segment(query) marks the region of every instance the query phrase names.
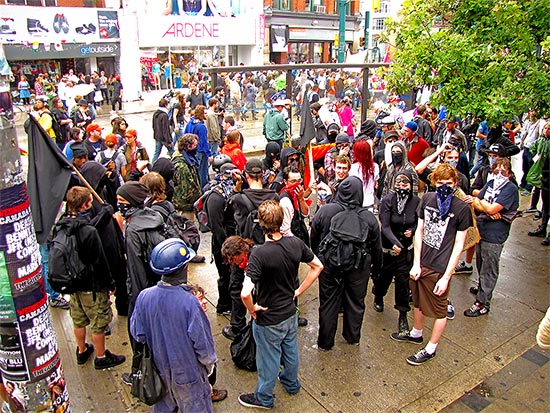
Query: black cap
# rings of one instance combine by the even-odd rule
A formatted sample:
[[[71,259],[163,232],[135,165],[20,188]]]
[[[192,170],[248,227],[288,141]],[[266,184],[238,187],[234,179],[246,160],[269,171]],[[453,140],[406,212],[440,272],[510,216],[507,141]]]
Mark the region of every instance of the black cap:
[[[336,138],[336,144],[346,143],[350,143],[350,138],[348,134],[346,133],[339,133]]]
[[[263,172],[262,164],[260,160],[256,159],[250,159],[252,160],[248,160],[245,166],[245,172],[249,173],[250,174],[259,174]]]
[[[70,147],[72,151],[73,155],[73,159],[85,156],[87,157],[88,155],[88,150],[86,144],[83,142],[73,142]]]

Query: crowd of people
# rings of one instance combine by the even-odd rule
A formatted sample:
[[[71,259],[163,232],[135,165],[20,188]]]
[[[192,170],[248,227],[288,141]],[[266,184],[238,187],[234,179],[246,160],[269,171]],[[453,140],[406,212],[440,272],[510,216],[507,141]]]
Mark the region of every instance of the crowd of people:
[[[131,371],[122,375],[125,383],[132,384],[145,343],[153,350],[160,374],[169,390],[153,411],[212,410],[212,402],[225,399],[227,391],[214,388],[217,357],[200,287],[190,284],[189,265],[205,262],[190,235],[196,226],[211,233],[211,252],[218,274],[216,314],[230,316],[230,323],[221,330],[224,337],[233,342],[241,340],[251,315],[259,382],[254,392],[239,395],[239,402],[246,407],[273,407],[276,378],[290,395],[299,392],[297,329],[309,323],[299,312],[299,298],[318,278],[319,308],[317,350],[329,351],[334,347],[339,313],[343,313],[342,337],[350,345],[359,345],[368,292],[368,281],[372,279],[372,304],[375,311],[384,312],[384,299],[393,281],[398,323],[390,339],[424,345],[405,360],[412,365],[421,365],[434,357],[448,320],[456,316],[448,291],[453,275],[472,273],[474,255],[478,282],[470,287],[474,303],[463,312],[466,317],[487,316],[498,279],[500,256],[518,211],[520,195],[531,196],[531,207],[523,213],[536,213],[541,200],[540,225],[527,235],[543,238],[542,245],[550,245],[547,229],[550,203],[550,123],[531,110],[525,117],[489,124],[472,116],[462,119],[427,105],[418,105],[411,120],[403,120],[403,105],[397,101],[377,106],[375,119],[356,125],[351,98],[325,99],[319,80],[322,70],[305,73],[301,98],[308,100],[315,129],[312,166],[301,143],[302,136],[288,137],[288,100],[273,99],[264,117],[265,154],[262,159],[246,158],[236,113],[226,114],[224,104],[240,106],[221,86],[209,99],[198,85],[191,85],[191,94],[162,98],[152,118],[156,149],[152,160],[122,115],[111,118],[112,130],[103,137],[103,129],[85,116],[89,104],[85,101],[66,125],[67,138],[58,144],[86,181],[74,175],[67,196],[67,210],[53,231],[81,231],[90,246],[82,260],[90,265],[90,278],[99,280],[71,295],[70,304],[48,287],[50,305],[71,309],[77,343],[76,360],[83,365],[95,351],[95,368],[102,369],[123,363],[125,359],[106,350],[104,338],[112,317],[107,292],[114,291],[117,314],[129,317],[129,332],[133,353]],[[52,140],[58,135],[44,118],[52,116],[45,100],[37,99],[36,115]],[[510,157],[523,150],[523,176],[518,182],[512,170]],[[425,343],[423,329],[426,317],[435,318],[431,335]],[[232,80],[241,93],[253,80],[239,84],[239,73]],[[297,273],[302,262],[309,268],[301,283]],[[87,325],[91,325],[93,345],[85,342]],[[41,245],[43,260],[47,262],[48,244]],[[159,314],[172,314],[163,324],[158,322]],[[413,309],[412,329],[406,316]],[[93,198],[88,183],[102,199]],[[161,156],[163,146],[169,158]]]

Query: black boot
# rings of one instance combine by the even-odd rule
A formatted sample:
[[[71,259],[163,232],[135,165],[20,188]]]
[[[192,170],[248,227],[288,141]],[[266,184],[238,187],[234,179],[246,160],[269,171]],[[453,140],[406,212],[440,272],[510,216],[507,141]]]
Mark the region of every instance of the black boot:
[[[398,327],[398,331],[401,332],[409,332],[410,330],[407,317],[407,312],[403,311],[399,311]]]
[[[541,225],[534,230],[528,232],[528,235],[534,237],[539,237],[544,238],[546,235],[546,227]]]
[[[546,246],[550,246],[550,235],[547,235],[545,239],[541,242],[541,245]]]
[[[384,304],[383,297],[381,297],[375,296],[373,307],[376,312],[383,312],[384,310]]]

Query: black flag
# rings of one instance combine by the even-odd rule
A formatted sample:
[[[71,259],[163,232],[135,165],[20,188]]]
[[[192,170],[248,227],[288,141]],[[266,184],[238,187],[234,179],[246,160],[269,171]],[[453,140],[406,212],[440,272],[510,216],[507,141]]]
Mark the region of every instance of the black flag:
[[[310,104],[307,96],[303,95],[303,101],[301,111],[300,134],[301,139],[300,143],[301,147],[305,147],[308,143],[316,137],[316,131],[313,120],[313,116],[310,109]]]
[[[29,140],[29,161],[27,185],[36,236],[39,244],[45,243],[51,229],[54,224],[57,213],[66,193],[71,175],[71,165],[52,139],[47,134],[35,118],[30,115],[25,127]]]

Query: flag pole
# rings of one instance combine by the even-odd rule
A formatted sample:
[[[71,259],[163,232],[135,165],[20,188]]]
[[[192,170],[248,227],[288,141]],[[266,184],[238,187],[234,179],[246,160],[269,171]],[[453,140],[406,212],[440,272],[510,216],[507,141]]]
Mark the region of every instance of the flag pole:
[[[73,171],[79,178],[84,186],[86,186],[91,192],[93,196],[96,200],[102,204],[105,202],[102,199],[91,186],[83,176],[74,165],[70,165]]]

